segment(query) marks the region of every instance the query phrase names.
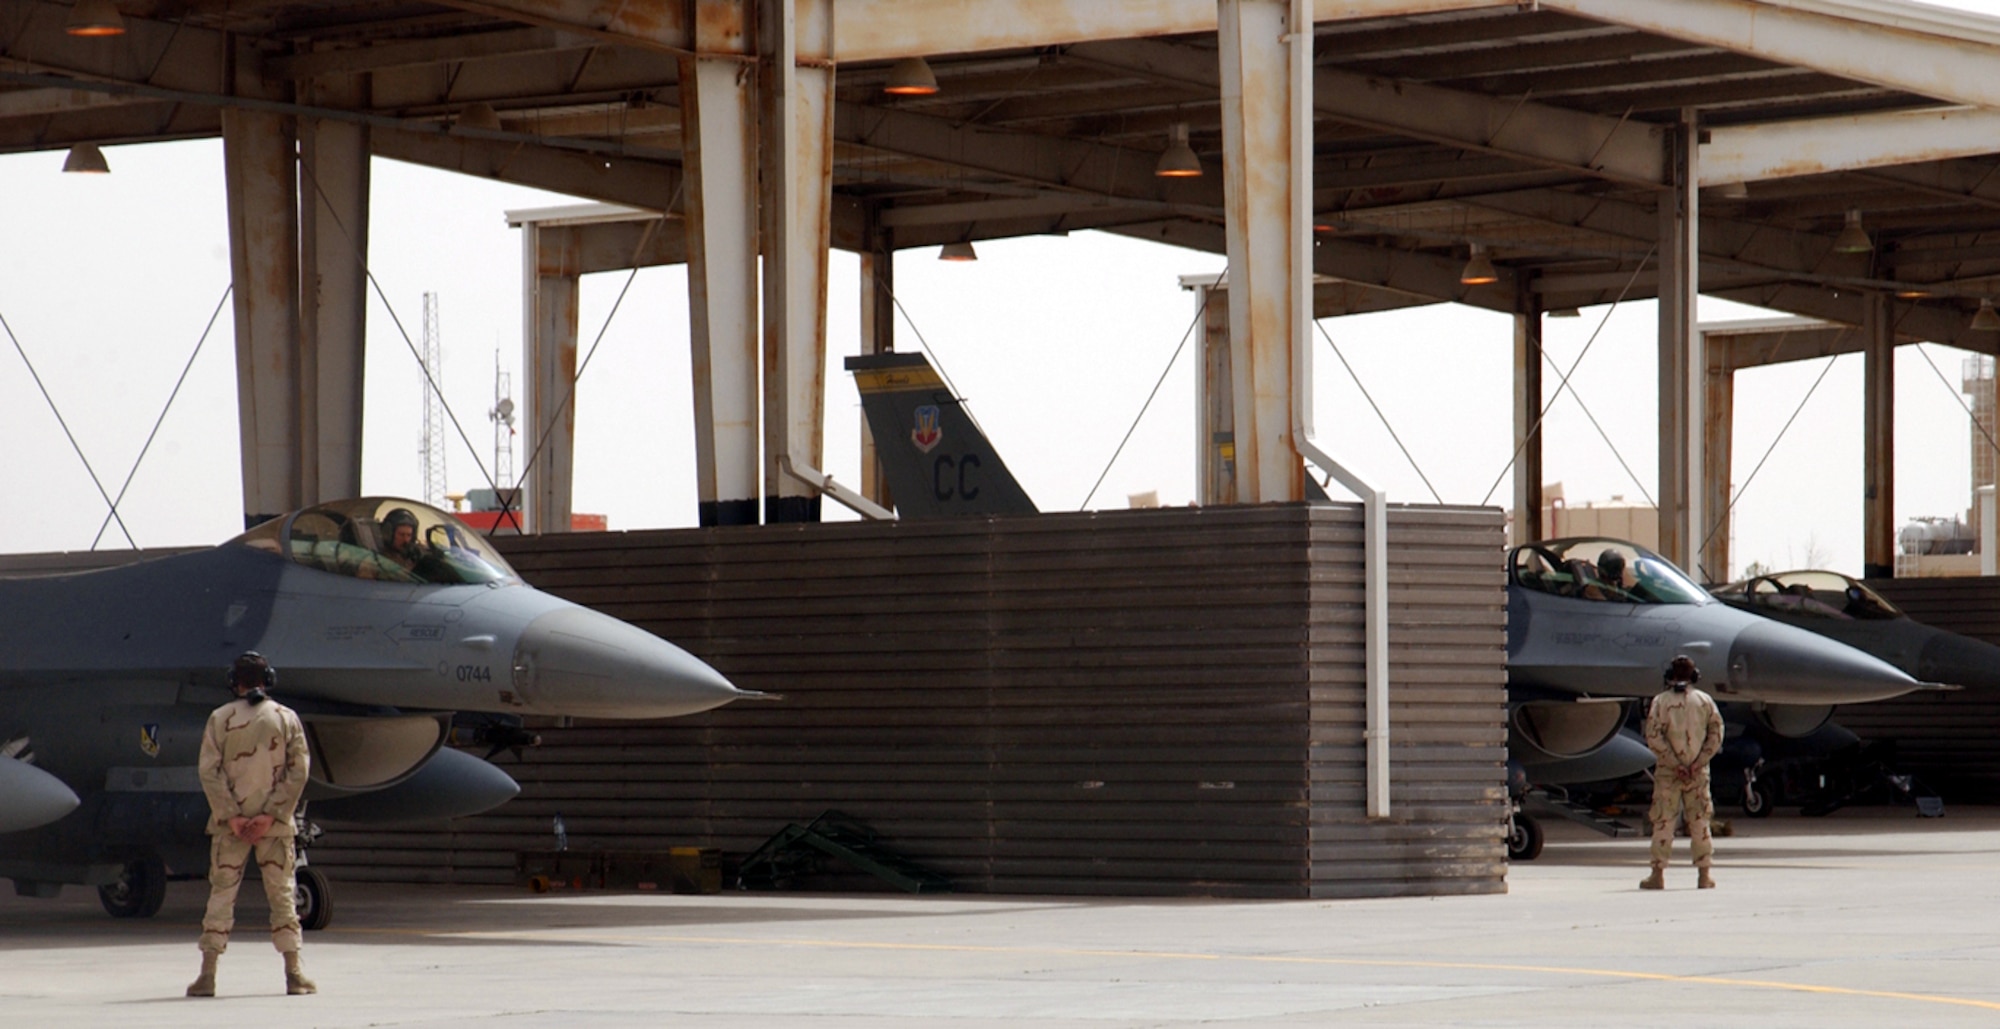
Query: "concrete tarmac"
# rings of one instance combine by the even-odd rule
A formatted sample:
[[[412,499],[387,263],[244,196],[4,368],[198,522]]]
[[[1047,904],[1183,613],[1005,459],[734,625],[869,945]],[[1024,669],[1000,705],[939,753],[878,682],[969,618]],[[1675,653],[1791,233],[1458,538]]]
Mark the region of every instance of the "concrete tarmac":
[[[1735,836],[1717,839],[1717,890],[1697,892],[1683,839],[1665,893],[1640,892],[1646,841],[1605,839],[1575,825],[1553,825],[1543,858],[1512,867],[1505,896],[1280,902],[772,893],[687,896],[336,883],[334,925],[306,937],[305,966],[321,987],[318,996],[284,997],[280,961],[265,942],[261,890],[243,890],[236,942],[222,961],[218,999],[186,999],[206,884],[176,883],[156,920],[118,923],[101,914],[93,891],[71,887],[56,901],[0,896],[0,1016],[8,1026],[622,1027],[663,1025],[736,1027],[1243,1026],[1996,1026],[2000,1016],[2000,809],[1952,808],[1943,819],[1918,820],[1909,808],[1851,809],[1813,820],[1783,811],[1767,820],[1734,819]]]

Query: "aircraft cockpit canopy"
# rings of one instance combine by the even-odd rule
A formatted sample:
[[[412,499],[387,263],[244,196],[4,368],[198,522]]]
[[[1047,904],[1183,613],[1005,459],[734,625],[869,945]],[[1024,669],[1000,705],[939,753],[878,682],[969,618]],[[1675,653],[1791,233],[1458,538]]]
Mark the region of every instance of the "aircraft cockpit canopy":
[[[520,577],[476,530],[430,505],[399,498],[371,497],[324,503],[264,522],[231,542],[287,556],[302,565],[349,577],[402,583],[447,585],[516,582]]]
[[[1807,570],[1760,575],[1718,587],[1714,592],[1719,598],[1781,613],[1837,620],[1889,620],[1905,616],[1898,608],[1858,581],[1840,573],[1820,570]]]
[[[1710,601],[1706,593],[1670,562],[1647,549],[1625,541],[1603,538],[1568,538],[1528,544],[1515,548],[1508,563],[1511,582],[1525,589],[1591,601],[1632,604],[1701,604]]]

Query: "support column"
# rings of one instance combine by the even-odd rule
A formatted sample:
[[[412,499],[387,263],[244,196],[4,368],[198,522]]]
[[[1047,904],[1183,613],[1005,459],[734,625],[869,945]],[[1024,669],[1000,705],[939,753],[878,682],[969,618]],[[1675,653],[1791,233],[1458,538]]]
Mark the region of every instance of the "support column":
[[[301,260],[300,321],[302,423],[307,437],[302,441],[304,501],[312,502],[360,496],[365,364],[366,256],[369,218],[370,144],[366,125],[307,118],[300,123]],[[314,102],[334,107],[360,108],[366,100],[365,79],[314,80],[308,87]]]
[[[1702,343],[1705,359],[1705,414],[1703,504],[1708,523],[1702,533],[1708,540],[1701,548],[1696,570],[1698,576],[1718,583],[1733,579],[1730,501],[1733,476],[1733,386],[1736,363],[1735,347],[1710,343],[1704,336]]]
[[[761,205],[766,217],[764,282],[765,518],[768,523],[820,520],[820,492],[792,472],[813,476],[822,464],[828,249],[830,244],[833,125],[832,0],[760,0],[758,36],[766,83],[761,114],[765,142]]]
[[[862,352],[868,355],[894,352],[894,253],[886,230],[881,227],[875,211],[871,209],[867,215],[867,245],[860,255],[859,269],[860,303],[860,337]],[[868,419],[861,418],[860,426],[861,494],[883,508],[894,508],[893,499],[879,463]]]
[[[1292,169],[1289,112],[1288,4],[1275,0],[1218,0],[1218,11],[1231,356],[1233,368],[1234,432],[1238,495],[1244,503],[1304,500],[1303,465],[1293,434],[1294,311],[1289,290],[1293,275],[1310,275],[1310,269],[1294,269],[1289,222]]]
[[[246,527],[303,505],[306,490],[302,453],[301,364],[299,351],[298,260],[299,232],[295,133],[290,118],[236,108],[224,108],[221,116],[232,270],[243,497]],[[235,89],[242,95],[289,101],[288,89],[275,91],[251,69],[257,67],[256,55],[246,49],[237,62]]]
[[[1544,472],[1540,423],[1544,404],[1543,365],[1543,315],[1539,295],[1530,290],[1524,280],[1517,301],[1514,342],[1515,401],[1514,408],[1514,439],[1517,456],[1514,463],[1514,530],[1512,542],[1516,545],[1543,539],[1547,534],[1542,523]]]
[[[1888,294],[1872,293],[1866,295],[1863,326],[1864,364],[1864,578],[1886,578],[1893,577],[1898,530],[1894,520],[1895,413],[1894,394],[1894,328],[1891,303]]]
[[[1685,110],[1673,134],[1673,184],[1660,195],[1659,371],[1659,445],[1658,462],[1659,548],[1662,555],[1700,578],[1702,572],[1694,566],[1705,528],[1701,515],[1702,411],[1703,388],[1700,379],[1706,367],[1698,334],[1696,308],[1699,286],[1697,127],[1694,110]]]
[[[571,526],[575,423],[575,404],[570,394],[576,373],[580,294],[580,235],[574,228],[525,225],[524,338],[527,342],[524,411],[529,457],[522,506],[528,532],[568,532]]]
[[[1198,366],[1196,405],[1198,503],[1204,505],[1238,503],[1234,439],[1234,394],[1231,371],[1229,293],[1216,283],[1192,285],[1201,319],[1201,359]]]
[[[752,13],[748,0],[689,0],[695,52],[680,56],[681,104],[687,193],[685,226],[687,241],[699,518],[702,526],[758,523],[763,461],[758,424],[759,368],[756,80],[749,30]]]

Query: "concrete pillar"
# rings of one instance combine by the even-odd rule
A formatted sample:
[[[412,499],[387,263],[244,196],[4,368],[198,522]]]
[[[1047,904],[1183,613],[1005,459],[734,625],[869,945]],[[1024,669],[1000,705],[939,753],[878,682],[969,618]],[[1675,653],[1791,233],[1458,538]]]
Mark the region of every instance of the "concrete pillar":
[[[1539,295],[1527,289],[1524,281],[1518,300],[1518,308],[1514,321],[1514,370],[1515,380],[1514,431],[1515,451],[1513,493],[1514,532],[1512,542],[1518,544],[1544,539],[1547,534],[1542,520],[1544,475],[1541,422],[1545,400],[1543,378],[1543,315]]]
[[[527,531],[541,533],[570,531],[574,464],[575,406],[570,394],[576,374],[580,291],[580,233],[573,228],[524,225],[525,279],[523,286],[526,383],[523,409],[528,458],[522,503]]]
[[[337,121],[303,118],[300,123],[300,182],[301,286],[300,295],[301,401],[305,406],[303,449],[305,500],[311,502],[360,496],[367,291],[365,271],[369,222],[370,146],[367,126]],[[355,108],[365,103],[365,79],[349,77],[315,81],[307,85],[313,103]]]
[[[870,355],[894,352],[894,252],[874,213],[870,211],[868,216],[867,247],[859,254],[860,336],[862,352]],[[862,417],[860,425],[861,494],[885,508],[893,508],[893,498],[878,459],[868,420]]]
[[[687,193],[685,226],[688,262],[699,519],[702,526],[757,524],[764,463],[758,425],[759,365],[756,82],[749,28],[752,12],[748,0],[692,0],[695,52],[680,57],[681,104]]]
[[[1700,581],[1718,583],[1733,579],[1732,567],[1730,507],[1733,473],[1733,383],[1736,365],[1734,347],[1713,344],[1704,339],[1705,367],[1705,412],[1703,506],[1708,521],[1695,569],[1690,569]]]
[[[830,244],[833,121],[832,0],[760,0],[758,35],[765,82],[760,113],[765,142],[761,201],[765,219],[764,314],[765,518],[768,523],[820,520],[819,491],[786,469],[816,470],[822,466],[828,249]]]
[[[1702,415],[1704,360],[1697,328],[1696,306],[1699,289],[1698,135],[1695,113],[1688,109],[1673,130],[1673,185],[1660,193],[1659,390],[1658,504],[1661,554],[1691,572],[1705,529],[1701,513]]]
[[[1884,293],[1868,293],[1865,298],[1863,326],[1864,368],[1864,578],[1886,578],[1893,577],[1897,542],[1897,526],[1894,519],[1895,415],[1894,392],[1894,323],[1890,297]]]
[[[1237,490],[1242,503],[1304,500],[1303,464],[1292,433],[1295,314],[1291,289],[1293,276],[1310,276],[1310,269],[1295,269],[1290,213],[1292,178],[1289,108],[1288,4],[1277,0],[1218,0],[1226,233]]]
[[[246,527],[303,505],[307,499],[302,454],[299,283],[299,233],[296,140],[289,118],[236,108],[224,108],[221,116],[232,270],[243,497]],[[290,101],[289,90],[268,84],[251,69],[257,67],[256,54],[246,51],[237,63],[235,88],[241,95]]]

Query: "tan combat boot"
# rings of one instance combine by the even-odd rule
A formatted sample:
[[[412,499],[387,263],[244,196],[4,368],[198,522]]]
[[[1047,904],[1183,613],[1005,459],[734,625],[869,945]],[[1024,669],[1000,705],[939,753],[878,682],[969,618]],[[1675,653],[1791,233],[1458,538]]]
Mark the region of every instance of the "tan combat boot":
[[[1643,890],[1664,890],[1664,870],[1663,866],[1655,864],[1651,868],[1650,876],[1640,882],[1639,887]]]
[[[201,970],[197,979],[187,987],[186,997],[214,997],[216,991],[215,982],[218,959],[217,953],[203,951]]]
[[[1715,888],[1715,882],[1711,876],[1709,867],[1700,867],[1698,870],[1698,889],[1710,889]]]
[[[300,995],[315,994],[317,990],[316,984],[304,976],[302,972],[299,953],[294,951],[284,954],[286,981],[286,991],[288,995]]]

